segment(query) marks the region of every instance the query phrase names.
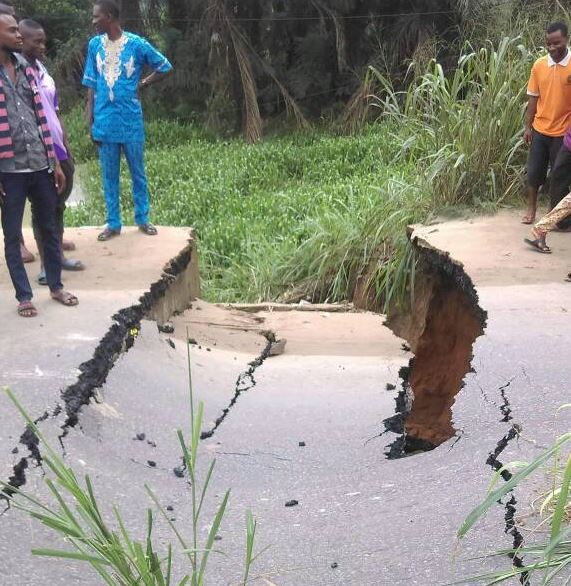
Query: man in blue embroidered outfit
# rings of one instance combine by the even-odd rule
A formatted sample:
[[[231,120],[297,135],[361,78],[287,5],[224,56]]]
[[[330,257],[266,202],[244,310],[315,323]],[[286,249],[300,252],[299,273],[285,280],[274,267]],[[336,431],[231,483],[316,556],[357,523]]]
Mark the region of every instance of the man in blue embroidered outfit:
[[[99,36],[90,39],[83,80],[83,84],[88,88],[88,117],[91,124],[91,136],[98,146],[107,211],[107,225],[97,238],[103,242],[121,233],[119,187],[120,156],[123,150],[131,174],[135,212],[135,220],[141,231],[149,235],[155,235],[157,230],[149,221],[149,198],[144,165],[144,131],[142,110],[138,95],[138,91],[163,78],[173,68],[168,60],[146,40],[139,36],[122,30],[119,20],[120,16],[119,8],[114,0],[96,0],[93,10],[93,24]],[[139,82],[145,65],[154,71]]]
[[[23,45],[17,22],[13,16],[0,13],[0,180],[2,187],[0,191],[1,216],[6,262],[19,304],[18,313],[23,317],[34,317],[38,313],[32,302],[32,292],[20,252],[20,241],[26,197],[30,199],[37,212],[44,249],[46,275],[52,299],[68,306],[77,305],[77,298],[64,290],[61,281],[61,261],[60,240],[55,221],[55,212],[58,191],[64,191],[65,177],[55,156],[53,142],[32,68],[15,52],[21,50]]]

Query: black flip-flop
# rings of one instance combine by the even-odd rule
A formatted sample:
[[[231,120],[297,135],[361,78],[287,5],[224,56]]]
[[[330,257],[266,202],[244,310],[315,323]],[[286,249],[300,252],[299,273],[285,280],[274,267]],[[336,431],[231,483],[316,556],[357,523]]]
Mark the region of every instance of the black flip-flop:
[[[85,265],[79,260],[75,259],[67,259],[67,258],[62,260],[62,269],[68,271],[81,271],[85,269]]]
[[[525,238],[524,241],[527,244],[537,251],[544,254],[549,254],[552,252],[549,246],[541,241],[540,239],[530,240],[532,239]]]
[[[564,280],[567,282],[571,282],[571,272],[569,273],[568,273],[566,278]]]
[[[110,228],[106,227],[97,237],[98,241],[106,241],[112,238],[120,235],[120,230],[114,230]]]
[[[147,235],[152,236],[157,235],[158,232],[156,228],[153,224],[149,223],[141,225],[139,225],[139,230]]]

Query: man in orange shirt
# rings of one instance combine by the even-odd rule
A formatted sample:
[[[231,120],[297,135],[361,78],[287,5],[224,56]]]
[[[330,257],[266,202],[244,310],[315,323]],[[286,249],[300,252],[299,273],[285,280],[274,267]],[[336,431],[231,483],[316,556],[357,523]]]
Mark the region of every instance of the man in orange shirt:
[[[568,40],[568,26],[562,22],[555,22],[547,28],[546,41],[547,55],[537,60],[532,68],[527,91],[529,97],[524,141],[530,148],[528,163],[528,211],[521,221],[526,224],[535,222],[538,189],[545,181],[549,164],[554,168],[557,155],[562,145],[564,135],[571,123],[571,54],[567,46]]]

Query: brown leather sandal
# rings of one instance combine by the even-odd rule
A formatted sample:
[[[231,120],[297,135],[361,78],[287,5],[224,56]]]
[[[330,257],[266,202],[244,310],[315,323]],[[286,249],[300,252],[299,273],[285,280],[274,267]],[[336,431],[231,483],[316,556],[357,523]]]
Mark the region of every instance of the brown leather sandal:
[[[26,318],[37,317],[37,310],[31,301],[23,301],[19,303],[17,310],[19,316]]]
[[[79,302],[76,296],[64,290],[61,289],[57,291],[52,291],[50,294],[53,300],[57,301],[63,305],[71,307],[72,306],[77,306]]]

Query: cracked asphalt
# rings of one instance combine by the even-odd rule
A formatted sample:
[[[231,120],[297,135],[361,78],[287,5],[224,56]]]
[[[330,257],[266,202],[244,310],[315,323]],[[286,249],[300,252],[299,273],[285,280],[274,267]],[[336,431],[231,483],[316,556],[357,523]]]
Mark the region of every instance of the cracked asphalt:
[[[518,249],[505,258],[506,243],[516,236],[503,233],[501,242],[494,241],[489,223],[452,223],[447,242],[445,224],[437,228],[438,244],[464,263],[489,318],[485,333],[475,342],[472,368],[452,410],[456,436],[430,452],[396,460],[386,460],[384,449],[397,436],[383,435],[383,420],[394,414],[394,399],[400,386],[397,372],[411,360],[400,341],[370,315],[377,338],[367,338],[367,352],[355,355],[364,322],[348,331],[351,316],[343,316],[338,327],[351,349],[345,356],[337,343],[328,345],[328,337],[335,338],[335,316],[305,316],[303,325],[316,337],[321,328],[325,335],[319,353],[288,344],[283,355],[268,358],[254,373],[256,384],[241,394],[213,435],[202,441],[203,466],[216,456],[217,466],[200,533],[208,531],[208,517],[228,487],[232,491],[229,511],[221,529],[219,546],[228,556],[213,558],[208,584],[230,584],[238,582],[244,545],[245,511],[252,510],[259,521],[257,548],[270,547],[257,562],[253,574],[279,586],[364,585],[441,585],[493,567],[508,567],[509,559],[472,559],[497,548],[510,547],[514,536],[506,535],[505,508],[498,504],[459,547],[454,538],[459,525],[484,494],[492,474],[488,459],[515,424],[519,431],[498,455],[502,462],[529,459],[569,427],[569,411],[556,415],[557,407],[569,401],[567,387],[571,365],[564,357],[569,342],[571,301],[568,284],[553,281],[565,265],[565,258],[529,259]],[[119,358],[94,402],[83,409],[78,423],[65,440],[68,462],[91,476],[103,503],[120,505],[128,525],[143,538],[146,507],[150,506],[142,485],[152,486],[183,533],[190,531],[190,506],[187,482],[173,471],[181,465],[175,429],[188,427],[186,345],[178,338],[159,333],[155,323],[144,320],[133,349]],[[209,430],[235,395],[237,380],[260,355],[265,342],[223,344],[224,324],[205,324],[190,333],[198,343],[191,348],[192,379],[197,398],[205,401],[205,428]],[[0,583],[21,586],[40,584],[95,585],[100,583],[84,566],[32,558],[28,549],[54,543],[51,535],[13,510],[0,517]],[[73,382],[76,367],[93,352],[94,340],[62,353],[61,367],[54,369],[56,347],[48,345],[48,335],[37,346],[47,351],[46,361],[34,360],[40,370],[54,375],[40,377],[30,363],[19,361],[22,347],[11,350],[10,366],[16,389],[35,417],[51,406],[54,391]],[[0,470],[3,479],[19,455],[11,454],[23,426],[2,400]],[[473,249],[455,235],[469,229],[486,236],[488,263],[470,258]],[[80,335],[98,340],[109,325],[91,314]],[[506,258],[521,266],[521,280],[511,264],[509,282],[490,282],[489,275],[505,266]],[[552,277],[531,284],[527,265],[545,261]],[[517,514],[527,513],[533,490],[516,490]],[[27,488],[44,495],[40,468],[28,472]],[[48,420],[42,429],[55,441],[59,427]],[[168,529],[159,523],[158,535],[163,543],[169,536]],[[233,322],[228,327],[232,334],[238,330]],[[287,333],[293,341],[299,332]]]
[[[25,321],[16,315],[13,290],[4,265],[0,269],[0,293],[5,301],[0,306],[0,316],[3,326],[2,351],[0,355],[0,386],[11,386],[34,420],[50,415],[41,425],[56,446],[65,420],[60,393],[78,380],[81,365],[92,359],[94,351],[116,320],[112,318],[119,310],[134,305],[152,284],[161,280],[163,267],[188,245],[189,229],[164,228],[156,240],[142,239],[135,229],[126,229],[121,238],[101,246],[96,242],[97,228],[68,229],[67,235],[76,242],[78,255],[88,267],[84,273],[64,274],[65,284],[80,297],[80,306],[71,310],[50,302],[46,291],[34,286],[36,296],[35,301],[40,313],[38,318]],[[38,563],[29,554],[31,537],[39,529],[11,511],[0,517],[0,534],[3,545],[0,566],[0,584],[37,584],[47,578],[49,584],[64,583],[65,572],[60,575],[59,567],[53,575],[33,566]],[[15,467],[24,472],[31,483],[41,476],[34,471],[33,458],[27,461],[28,449],[19,442],[26,427],[3,393],[0,399],[0,479],[7,480],[14,475]],[[21,574],[8,572],[5,562],[9,557],[21,566]],[[34,279],[38,266],[38,261],[27,266],[30,280]],[[33,248],[31,230],[24,230],[25,241]],[[84,572],[69,567],[69,576],[81,576]],[[133,261],[133,250],[137,250],[144,260]],[[17,545],[14,536],[21,538]]]

